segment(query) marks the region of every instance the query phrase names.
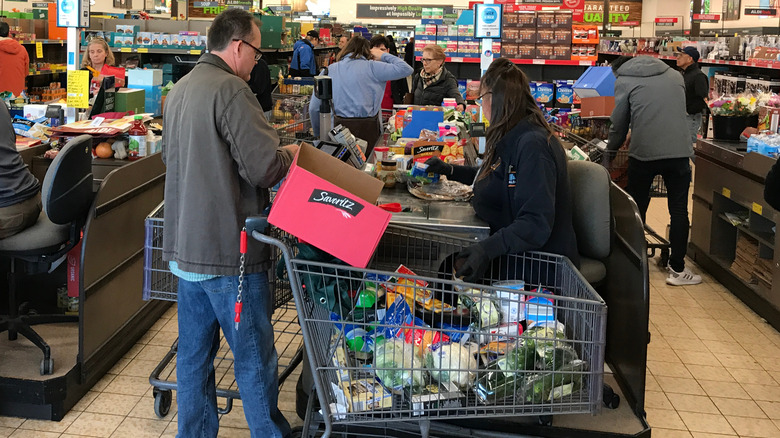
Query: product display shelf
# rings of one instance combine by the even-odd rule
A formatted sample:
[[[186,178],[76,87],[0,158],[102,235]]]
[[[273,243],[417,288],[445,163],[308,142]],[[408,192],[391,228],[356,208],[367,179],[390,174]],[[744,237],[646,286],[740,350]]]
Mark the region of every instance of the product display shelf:
[[[780,69],[780,61],[767,60],[763,59],[753,59],[746,61],[721,60],[699,59],[700,64],[724,65],[731,66],[739,66],[772,69]],[[600,54],[618,56],[652,56],[664,60],[676,60],[675,56],[663,56],[653,53],[631,53],[613,52],[610,51],[606,52],[600,52]]]
[[[36,40],[31,40],[19,41],[19,43],[24,45],[29,44],[34,44],[38,43],[47,44],[58,44],[63,46],[68,42],[65,40],[56,39],[54,40],[43,39],[40,39]]]
[[[562,60],[532,59],[510,59],[513,63],[523,65],[544,65],[567,66],[591,66],[595,65],[595,61]],[[445,59],[445,63],[473,63],[477,64],[480,63],[480,58],[462,57],[449,57]],[[416,61],[420,61],[421,57],[416,57]]]
[[[27,77],[28,76],[39,76],[50,75],[63,74],[67,73],[66,69],[61,71],[39,71],[31,73],[28,73]]]

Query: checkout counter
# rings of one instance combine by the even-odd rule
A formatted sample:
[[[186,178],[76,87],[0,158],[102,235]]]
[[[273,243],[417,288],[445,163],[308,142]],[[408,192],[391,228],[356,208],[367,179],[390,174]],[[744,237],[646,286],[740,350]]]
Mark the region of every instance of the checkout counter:
[[[780,217],[776,211],[763,200],[763,193],[766,175],[776,159],[756,153],[747,153],[745,143],[700,139],[695,148],[695,173],[690,243],[688,255],[752,309],[775,328],[780,330],[780,284],[772,282],[780,273],[780,254],[774,250],[775,242],[775,227]]]
[[[122,357],[171,305],[166,301],[142,301],[142,281],[144,238],[144,218],[163,200],[165,168],[158,153],[132,163],[125,160],[120,163],[97,161],[93,165],[96,181],[96,192],[87,220],[80,245],[76,247],[78,264],[76,268],[79,293],[78,324],[43,324],[34,327],[51,346],[54,363],[54,374],[42,376],[39,371],[42,351],[28,343],[9,341],[4,332],[0,342],[0,415],[59,421]],[[35,308],[47,308],[46,303],[56,301],[55,287],[66,283],[65,266],[61,266],[46,278],[44,286],[33,280],[35,288],[23,282],[19,292],[43,290],[38,296],[41,300]],[[28,165],[46,149],[22,152],[23,158]],[[6,287],[4,282],[0,287],[4,291]]]

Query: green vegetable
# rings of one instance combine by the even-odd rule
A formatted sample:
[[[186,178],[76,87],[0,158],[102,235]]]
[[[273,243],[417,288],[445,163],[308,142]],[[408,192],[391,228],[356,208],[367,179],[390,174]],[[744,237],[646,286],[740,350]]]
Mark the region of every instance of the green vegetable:
[[[579,390],[582,386],[582,377],[584,372],[588,369],[587,362],[580,360],[575,360],[556,371],[531,375],[526,382],[523,388],[525,402],[535,404],[562,398]]]
[[[566,339],[565,333],[550,327],[540,326],[525,331],[521,336],[528,348],[535,350],[536,354],[536,368],[542,370],[557,370],[573,361],[578,359],[577,353]]]

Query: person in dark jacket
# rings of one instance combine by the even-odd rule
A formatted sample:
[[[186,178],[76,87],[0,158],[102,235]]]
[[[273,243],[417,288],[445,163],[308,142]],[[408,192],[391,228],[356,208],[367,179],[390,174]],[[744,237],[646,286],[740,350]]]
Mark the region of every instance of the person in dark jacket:
[[[414,38],[411,38],[405,47],[404,52],[404,59],[407,64],[416,69],[415,62],[414,49],[415,43]]]
[[[530,92],[528,77],[507,58],[499,58],[493,62],[481,80],[480,89],[484,113],[490,124],[487,132],[485,161],[479,168],[446,164],[436,157],[427,160],[428,170],[466,184],[474,184],[472,204],[477,215],[490,225],[490,237],[460,252],[455,258],[456,276],[470,282],[480,281],[489,267],[504,266],[503,256],[532,251],[540,251],[563,255],[579,267],[579,257],[573,225],[570,188],[564,149],[550,128]]]
[[[780,161],[777,161],[772,167],[766,176],[764,192],[764,198],[770,206],[776,210],[780,211]]]
[[[41,211],[40,183],[28,170],[16,148],[16,139],[9,111],[4,102],[0,101],[0,240],[18,233],[35,224]]]
[[[426,46],[423,50],[423,54],[422,58],[423,68],[418,74],[414,75],[412,82],[413,105],[428,105],[441,106],[444,98],[452,98],[456,99],[459,111],[465,110],[465,101],[459,90],[456,78],[443,66],[446,58],[444,51],[440,46],[432,44]]]
[[[267,112],[271,110],[273,106],[272,97],[272,88],[269,65],[261,58],[252,70],[249,82],[248,83],[252,91],[257,98],[264,112]]]
[[[616,77],[615,86],[615,107],[610,118],[612,125],[609,132],[608,147],[609,151],[616,151],[624,144],[630,127],[631,135],[628,151],[628,181],[626,190],[636,203],[644,223],[650,200],[649,191],[656,176],[661,174],[667,191],[667,200],[670,217],[669,239],[671,248],[666,283],[674,286],[699,284],[702,280],[700,275],[693,273],[685,264],[689,227],[688,208],[689,192],[692,172],[690,162],[693,151],[688,126],[685,117],[685,86],[681,75],[659,59],[648,56],[629,57],[621,56],[610,65]]]
[[[676,64],[682,70],[685,87],[686,107],[688,126],[691,133],[691,142],[696,143],[697,139],[697,135],[701,127],[703,114],[706,113],[707,105],[705,100],[709,94],[709,82],[707,76],[703,73],[699,67],[698,62],[700,55],[698,51],[695,47],[689,46],[681,49],[678,46],[676,54]]]
[[[289,74],[294,77],[312,77],[316,75],[317,71],[317,65],[313,50],[313,47],[319,44],[319,33],[314,30],[309,30],[305,38],[298,41],[294,44],[292,57],[289,69]]]

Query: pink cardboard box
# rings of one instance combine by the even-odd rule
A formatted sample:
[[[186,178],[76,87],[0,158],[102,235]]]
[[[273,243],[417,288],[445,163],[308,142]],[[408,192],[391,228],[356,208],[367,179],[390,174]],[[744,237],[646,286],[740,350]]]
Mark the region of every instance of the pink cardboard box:
[[[391,218],[391,213],[379,208],[375,204],[384,185],[381,181],[309,145],[303,144],[294,160],[285,181],[277,193],[268,219],[271,224],[336,257],[353,266],[365,268],[372,256]]]

